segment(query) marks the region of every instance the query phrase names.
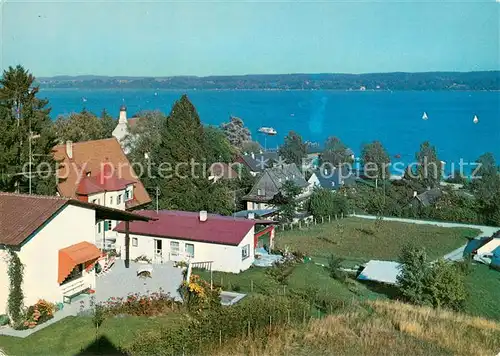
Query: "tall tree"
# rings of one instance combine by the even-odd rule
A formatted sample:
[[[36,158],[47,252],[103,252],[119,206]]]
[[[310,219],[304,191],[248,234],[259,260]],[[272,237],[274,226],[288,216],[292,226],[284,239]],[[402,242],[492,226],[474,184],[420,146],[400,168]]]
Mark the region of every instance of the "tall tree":
[[[279,193],[274,196],[270,203],[272,205],[276,206],[278,210],[278,214],[282,221],[289,222],[293,220],[297,211],[299,204],[297,197],[301,192],[301,188],[296,185],[293,181],[287,180],[282,186]]]
[[[425,293],[426,281],[429,271],[429,266],[425,250],[417,248],[416,246],[408,245],[403,248],[399,260],[401,264],[401,269],[397,279],[397,284],[404,299],[413,304],[420,305],[428,304],[428,300]]]
[[[231,116],[229,122],[221,124],[221,128],[226,135],[230,143],[238,149],[242,149],[244,143],[252,140],[250,130],[244,126],[243,120],[237,117]]]
[[[352,160],[349,154],[349,150],[339,138],[331,136],[327,139],[325,143],[325,147],[320,156],[320,160],[321,164],[328,163],[336,167],[337,167],[345,163],[351,163]]]
[[[284,140],[284,144],[280,147],[278,152],[280,156],[284,158],[287,163],[294,163],[300,168],[303,164],[303,159],[307,157],[307,144],[303,141],[301,136],[297,133],[293,131],[290,131]]]
[[[214,126],[205,126],[204,129],[204,134],[206,158],[208,165],[217,162],[224,162],[228,163],[232,162],[235,151],[234,147],[230,143],[223,131],[219,128]]]
[[[102,128],[103,130],[103,134],[104,138],[111,138],[113,130],[116,128],[117,124],[117,120],[112,117],[106,110],[107,109],[103,109],[101,113],[100,119]]]
[[[418,163],[417,171],[418,179],[424,186],[430,187],[434,187],[438,186],[441,180],[442,174],[442,164],[437,155],[435,147],[431,145],[428,141],[421,144],[419,152],[416,153],[416,159]]]
[[[55,174],[56,166],[51,153],[53,147],[56,143],[54,132],[49,114],[48,101],[37,98],[39,88],[33,85],[36,78],[20,65],[5,70],[0,81],[0,124],[2,131],[0,138],[0,191],[12,191],[29,192],[29,164],[31,160],[31,181],[32,193],[45,194],[55,194],[57,184]]]
[[[364,145],[362,151],[362,155],[365,173],[366,176],[370,178],[375,179],[377,184],[379,179],[386,180],[389,176],[389,167],[390,159],[388,154],[384,148],[380,141],[376,141]]]
[[[84,109],[79,113],[72,113],[66,116],[59,116],[55,122],[55,127],[58,138],[60,142],[70,141],[77,142],[102,139],[107,137],[104,129],[102,120],[92,113]]]

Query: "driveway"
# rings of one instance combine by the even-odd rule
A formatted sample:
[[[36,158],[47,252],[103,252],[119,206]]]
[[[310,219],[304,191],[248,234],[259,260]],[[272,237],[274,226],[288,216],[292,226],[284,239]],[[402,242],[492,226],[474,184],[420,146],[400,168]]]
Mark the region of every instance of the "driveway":
[[[448,222],[442,222],[426,220],[410,219],[390,217],[383,217],[384,220],[389,221],[394,221],[398,222],[419,224],[430,225],[436,225],[434,226],[453,228],[453,227],[466,228],[470,228],[477,229],[481,231],[479,235],[475,238],[490,237],[495,233],[500,230],[500,227],[496,227],[480,225],[465,224]],[[467,244],[466,244],[458,248],[443,256],[444,259],[455,261],[459,261],[463,258],[463,254]],[[367,219],[376,219],[378,216],[368,215],[362,215],[354,214],[350,216],[352,216]]]

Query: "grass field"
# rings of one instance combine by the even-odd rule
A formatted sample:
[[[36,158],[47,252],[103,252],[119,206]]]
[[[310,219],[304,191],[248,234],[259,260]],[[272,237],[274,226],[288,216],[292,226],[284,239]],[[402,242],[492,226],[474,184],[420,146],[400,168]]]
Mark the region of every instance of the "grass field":
[[[321,224],[300,230],[279,230],[276,235],[276,247],[281,248],[287,247],[292,251],[299,251],[308,255],[325,258],[332,254],[351,260],[366,261],[372,259],[384,259],[393,260],[397,258],[403,246],[409,243],[425,247],[430,258],[438,258],[467,243],[467,237],[474,237],[479,234],[479,230],[467,228],[446,228],[429,225],[421,225],[388,221],[383,221],[377,229],[376,221],[359,218],[346,218],[338,221]]]
[[[473,265],[471,274],[467,276],[467,283],[469,294],[469,296],[466,308],[469,313],[479,316],[495,320],[500,321],[500,272],[490,269],[487,265],[477,264]]]
[[[23,339],[14,337],[0,336],[0,347],[8,356],[22,356],[26,355],[43,356],[52,355],[56,356],[63,355],[93,354],[93,350],[96,346],[96,330],[90,317],[68,317]],[[104,354],[113,354],[113,348],[117,346],[126,347],[132,343],[141,332],[162,327],[168,327],[181,320],[181,314],[172,314],[165,317],[152,318],[131,316],[127,317],[106,319],[98,331],[101,339],[100,351]]]
[[[326,269],[313,263],[306,263],[296,265],[289,277],[287,285],[284,287],[267,274],[265,268],[254,267],[239,274],[213,272],[213,283],[223,286],[223,290],[240,292],[245,293],[256,293],[268,295],[280,295],[294,293],[307,293],[314,289],[317,291],[319,296],[328,296],[339,300],[366,299],[385,298],[383,294],[377,293],[372,291],[362,284],[354,281],[347,285],[336,280],[330,277]],[[203,278],[208,281],[210,280],[210,274],[206,271],[196,271],[192,272],[198,274]]]

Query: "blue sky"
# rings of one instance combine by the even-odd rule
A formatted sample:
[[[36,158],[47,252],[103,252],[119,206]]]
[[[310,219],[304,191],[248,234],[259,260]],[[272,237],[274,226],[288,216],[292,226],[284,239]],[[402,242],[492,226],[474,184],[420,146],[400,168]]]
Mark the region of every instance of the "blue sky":
[[[99,75],[161,76],[174,75],[211,75],[332,72],[355,73],[402,71],[463,71],[500,69],[500,4],[494,0],[470,1],[323,1],[162,1],[149,2],[129,1],[36,1],[0,0],[2,4],[1,68],[20,63],[28,68],[37,76],[94,74]]]

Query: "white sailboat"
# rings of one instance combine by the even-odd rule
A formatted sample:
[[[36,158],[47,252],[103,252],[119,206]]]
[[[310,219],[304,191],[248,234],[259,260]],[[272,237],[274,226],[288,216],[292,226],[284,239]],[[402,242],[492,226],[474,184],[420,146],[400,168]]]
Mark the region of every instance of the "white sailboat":
[[[270,127],[262,127],[258,129],[258,132],[266,135],[270,135],[273,136],[277,134],[277,132],[274,128]]]
[[[478,115],[474,115],[473,122],[475,124],[477,124],[479,121],[478,117],[476,116]]]
[[[428,118],[428,117],[426,113],[427,112],[424,112],[422,118],[423,120],[427,120]]]

